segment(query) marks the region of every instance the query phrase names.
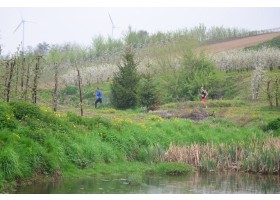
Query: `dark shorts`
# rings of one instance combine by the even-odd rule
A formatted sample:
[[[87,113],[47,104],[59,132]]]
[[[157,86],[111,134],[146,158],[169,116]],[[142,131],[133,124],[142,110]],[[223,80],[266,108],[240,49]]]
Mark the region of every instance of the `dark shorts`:
[[[97,103],[99,102],[102,103],[102,98],[98,98],[95,102],[95,107],[97,107]]]

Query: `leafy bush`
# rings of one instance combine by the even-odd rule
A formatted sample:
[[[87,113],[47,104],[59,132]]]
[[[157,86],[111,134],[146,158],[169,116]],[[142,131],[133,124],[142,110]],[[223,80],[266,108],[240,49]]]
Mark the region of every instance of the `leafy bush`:
[[[159,93],[154,82],[153,81],[150,75],[149,75],[146,77],[141,79],[139,85],[138,89],[139,103],[140,105],[145,107],[147,111],[156,109],[157,105],[158,107],[160,103],[159,97]]]
[[[278,118],[274,120],[270,122],[269,122],[265,129],[266,131],[271,130],[279,131],[280,132],[280,118]],[[280,135],[280,133],[278,134]]]
[[[42,118],[42,113],[40,108],[38,105],[25,102],[21,101],[13,101],[15,102],[10,102],[11,107],[15,117],[17,118],[15,119],[21,120],[27,118],[27,117],[30,118],[35,119],[33,118],[40,119]]]
[[[65,88],[61,90],[61,94],[69,95],[73,95],[77,94],[78,90],[79,89],[75,86],[69,86],[65,87]]]
[[[171,70],[167,71],[162,77],[167,77],[168,82],[166,81],[161,83],[161,91],[165,91],[163,95],[165,95],[163,102],[180,101],[190,100],[192,101],[201,99],[200,89],[203,85],[209,94],[208,98],[217,99],[221,98],[224,94],[224,87],[222,87],[225,81],[224,80],[223,72],[218,70],[214,63],[209,60],[203,53],[199,54],[195,53],[192,49],[188,49],[186,52],[179,65],[171,71]]]
[[[16,123],[14,115],[11,108],[8,104],[4,103],[2,104],[0,104],[0,129],[5,128],[13,129],[16,128],[17,123]]]
[[[95,96],[94,92],[90,91],[85,91],[83,95],[83,99],[91,99],[89,100],[93,99]],[[92,101],[93,101],[94,100],[92,100]]]
[[[178,88],[174,91],[168,91],[171,93],[177,92],[176,96],[180,99],[191,100],[200,100],[201,96],[200,93],[200,89],[203,85],[208,92],[210,98],[215,99],[222,97],[224,93],[222,85],[224,84],[224,79],[223,72],[219,71],[213,63],[203,54],[195,54],[192,50],[188,50],[185,54],[183,58],[182,65],[180,71],[180,75],[178,79]]]

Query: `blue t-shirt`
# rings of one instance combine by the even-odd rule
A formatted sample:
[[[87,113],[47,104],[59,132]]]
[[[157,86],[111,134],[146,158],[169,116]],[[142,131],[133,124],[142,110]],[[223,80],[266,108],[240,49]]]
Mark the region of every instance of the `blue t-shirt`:
[[[102,99],[102,94],[100,90],[97,90],[96,93],[97,98]]]

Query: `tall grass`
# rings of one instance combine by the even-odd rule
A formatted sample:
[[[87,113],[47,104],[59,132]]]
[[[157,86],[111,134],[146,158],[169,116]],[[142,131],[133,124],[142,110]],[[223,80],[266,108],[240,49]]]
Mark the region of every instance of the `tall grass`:
[[[17,154],[12,147],[9,147],[1,151],[0,158],[0,168],[4,177],[6,177],[8,180],[13,178],[15,176],[20,176],[21,171],[20,170],[19,158]]]
[[[72,113],[62,114],[54,113],[48,109],[36,105],[13,102],[9,104],[0,104],[9,115],[2,114],[1,122],[6,122],[5,126],[0,126],[0,187],[7,181],[22,179],[38,175],[54,176],[59,175],[70,175],[74,170],[90,169],[94,171],[103,164],[109,164],[131,162],[151,163],[172,162],[180,162],[195,166],[203,170],[213,170],[217,168],[223,170],[240,170],[264,173],[275,173],[279,172],[280,139],[263,131],[257,127],[240,127],[226,120],[215,118],[198,123],[189,120],[176,118],[166,120],[153,114],[147,114],[141,118],[131,111],[118,111],[110,112],[100,111],[101,114],[90,117],[81,117]],[[101,116],[111,114],[109,119]],[[129,119],[129,115],[135,117],[134,121]]]
[[[170,145],[168,150],[163,157],[163,161],[174,162],[179,162],[186,163],[199,168],[204,171],[210,171],[218,169],[221,170],[226,170],[243,171],[266,174],[270,173],[279,174],[280,172],[280,138],[275,138],[270,136],[270,137],[261,140],[255,137],[254,137],[249,141],[233,145],[225,144],[216,144],[212,143],[204,144],[194,144],[186,146],[178,146]]]

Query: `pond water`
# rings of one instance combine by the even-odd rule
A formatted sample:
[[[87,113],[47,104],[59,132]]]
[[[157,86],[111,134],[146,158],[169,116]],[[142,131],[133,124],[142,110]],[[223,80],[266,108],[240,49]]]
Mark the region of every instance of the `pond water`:
[[[150,176],[144,177],[142,181],[137,181],[138,183],[131,181],[128,175],[120,176],[99,176],[76,178],[65,178],[55,182],[47,182],[26,186],[18,189],[17,194],[254,194],[280,194],[280,176],[250,175],[252,174],[218,173],[195,173],[182,176]]]

